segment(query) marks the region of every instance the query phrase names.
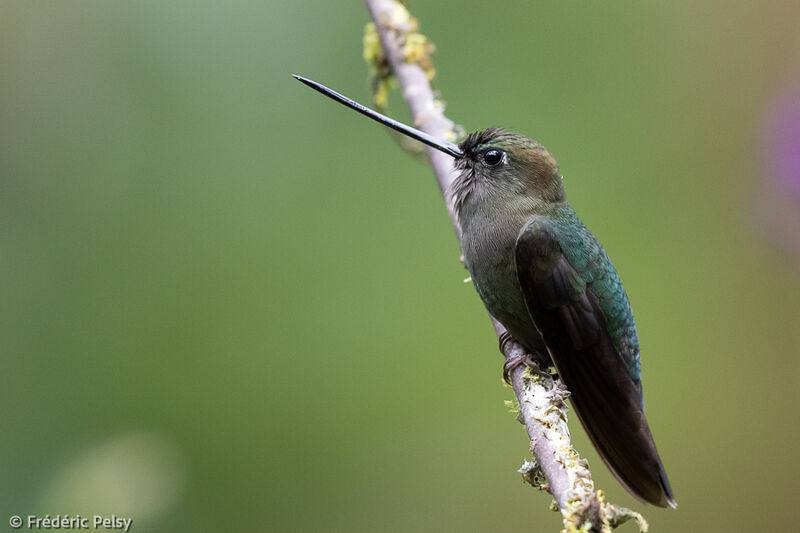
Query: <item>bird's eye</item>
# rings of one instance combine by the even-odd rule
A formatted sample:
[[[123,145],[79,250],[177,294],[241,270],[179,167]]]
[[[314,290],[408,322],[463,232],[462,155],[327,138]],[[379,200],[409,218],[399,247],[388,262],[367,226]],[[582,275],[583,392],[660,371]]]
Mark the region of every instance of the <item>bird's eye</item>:
[[[495,149],[491,149],[486,151],[483,155],[483,160],[486,165],[492,167],[499,165],[503,160],[504,153],[502,151]]]

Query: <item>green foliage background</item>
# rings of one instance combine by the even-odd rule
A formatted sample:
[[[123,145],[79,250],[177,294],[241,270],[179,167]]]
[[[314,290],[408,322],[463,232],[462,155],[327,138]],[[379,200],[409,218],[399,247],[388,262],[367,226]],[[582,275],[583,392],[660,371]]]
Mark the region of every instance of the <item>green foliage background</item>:
[[[290,72],[306,74],[364,102],[370,97],[360,41],[367,16],[361,2],[255,1],[219,2],[4,2],[0,9],[0,334],[3,341],[0,399],[0,522],[13,514],[115,513],[134,518],[133,531],[556,531],[560,521],[547,507],[550,498],[523,485],[515,472],[526,454],[526,435],[502,403],[513,394],[501,385],[501,359],[484,310],[458,261],[458,249],[430,170],[403,153],[381,129],[291,80]],[[797,6],[746,2],[469,2],[450,0],[409,5],[438,49],[434,57],[449,115],[470,130],[501,124],[537,138],[558,157],[572,205],[605,244],[625,283],[639,323],[649,418],[680,505],[679,511],[642,508],[609,475],[573,418],[573,437],[610,500],[644,511],[653,531],[788,531],[797,525],[797,440],[800,435],[798,269],[762,238],[753,206],[764,168],[759,149],[761,114],[782,82],[798,71]],[[395,94],[392,108],[407,118]]]

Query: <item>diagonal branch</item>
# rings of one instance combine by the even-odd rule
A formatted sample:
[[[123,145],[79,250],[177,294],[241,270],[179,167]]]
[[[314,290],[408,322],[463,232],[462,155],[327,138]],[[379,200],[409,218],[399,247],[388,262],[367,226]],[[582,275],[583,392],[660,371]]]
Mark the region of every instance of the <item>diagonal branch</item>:
[[[595,491],[588,465],[571,446],[567,423],[566,388],[546,370],[533,365],[526,368],[519,366],[511,372],[512,385],[520,406],[519,419],[527,429],[534,461],[525,463],[520,471],[527,482],[551,493],[563,517],[564,531],[608,531],[631,518],[636,519],[642,531],[648,529],[645,521],[636,513],[604,502],[602,491]],[[432,47],[417,30],[417,23],[398,0],[364,0],[374,22],[381,50],[365,51],[365,56],[387,68],[377,69],[394,75],[399,83],[403,97],[409,106],[416,127],[439,138],[455,141],[458,134],[454,123],[443,115],[443,106],[434,95],[429,82],[433,71],[429,55]],[[451,184],[456,177],[450,157],[434,149],[425,147],[447,207],[448,213],[460,241],[461,231],[449,192]],[[500,348],[507,362],[525,354],[525,350],[513,340],[502,325],[492,318],[493,326],[500,342]],[[370,46],[367,33],[364,46]]]

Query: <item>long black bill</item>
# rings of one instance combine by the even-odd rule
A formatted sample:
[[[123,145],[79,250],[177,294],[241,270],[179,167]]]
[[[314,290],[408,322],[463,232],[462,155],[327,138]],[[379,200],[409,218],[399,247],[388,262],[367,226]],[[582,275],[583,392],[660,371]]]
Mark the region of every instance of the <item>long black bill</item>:
[[[325,95],[349,107],[354,110],[395,130],[443,152],[455,158],[460,158],[465,155],[457,145],[449,142],[438,139],[426,133],[394,120],[386,116],[366,107],[327,87],[314,81],[295,74],[292,74],[294,78]]]

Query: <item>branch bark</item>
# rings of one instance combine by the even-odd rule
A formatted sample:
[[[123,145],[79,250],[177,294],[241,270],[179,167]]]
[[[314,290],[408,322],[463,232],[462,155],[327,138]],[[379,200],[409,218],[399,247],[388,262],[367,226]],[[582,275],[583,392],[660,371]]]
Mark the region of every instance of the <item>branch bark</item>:
[[[534,461],[525,463],[520,471],[525,481],[551,493],[563,517],[564,531],[580,531],[606,532],[633,517],[639,524],[640,530],[647,531],[647,525],[638,513],[606,503],[601,491],[595,491],[588,465],[571,446],[567,423],[566,388],[548,372],[533,364],[526,368],[519,366],[511,373],[512,385],[520,405],[519,420],[527,429]],[[443,108],[431,90],[428,73],[421,65],[419,48],[428,41],[416,32],[417,23],[398,0],[364,0],[376,28],[384,56],[400,86],[403,97],[410,109],[416,127],[439,138],[455,141],[457,136],[455,123],[443,115]],[[446,204],[449,216],[460,242],[461,230],[450,193],[450,187],[456,176],[451,157],[429,147],[425,148]],[[500,349],[507,361],[526,354],[524,348],[513,339],[499,322],[490,317],[500,343]]]

